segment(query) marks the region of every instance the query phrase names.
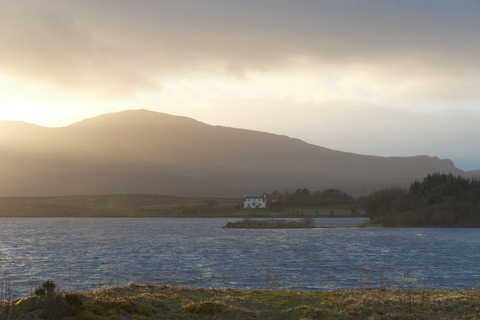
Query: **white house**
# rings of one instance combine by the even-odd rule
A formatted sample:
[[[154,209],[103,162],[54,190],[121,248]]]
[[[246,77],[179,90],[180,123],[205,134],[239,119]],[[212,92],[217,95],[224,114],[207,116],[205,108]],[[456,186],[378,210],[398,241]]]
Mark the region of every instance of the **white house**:
[[[244,208],[246,209],[265,208],[267,207],[267,201],[265,193],[263,196],[245,196],[244,201]]]

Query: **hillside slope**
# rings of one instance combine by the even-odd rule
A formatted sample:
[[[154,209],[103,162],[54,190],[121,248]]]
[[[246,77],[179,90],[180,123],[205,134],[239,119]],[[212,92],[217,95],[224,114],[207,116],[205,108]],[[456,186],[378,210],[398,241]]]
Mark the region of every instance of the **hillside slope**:
[[[208,125],[189,118],[169,115],[145,110],[132,110],[94,117],[63,128],[47,128],[20,122],[0,121],[0,178],[7,183],[0,184],[0,196],[36,196],[135,193],[192,196],[236,196],[267,191],[293,189],[300,187],[319,189],[333,187],[358,195],[365,194],[382,186],[405,185],[432,172],[448,172],[465,175],[463,171],[455,167],[451,161],[426,156],[408,157],[385,157],[367,156],[337,151],[309,144],[297,139],[261,132]]]

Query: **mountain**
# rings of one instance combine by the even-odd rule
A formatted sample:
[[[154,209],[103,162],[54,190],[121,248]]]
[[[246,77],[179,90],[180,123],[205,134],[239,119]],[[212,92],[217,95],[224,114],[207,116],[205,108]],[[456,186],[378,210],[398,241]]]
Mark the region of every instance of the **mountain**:
[[[0,185],[0,196],[42,196],[144,193],[189,196],[240,196],[278,190],[289,190],[306,187],[315,190],[327,188],[338,188],[356,195],[366,194],[381,187],[396,185],[405,186],[431,172],[449,172],[466,176],[470,175],[455,167],[452,161],[427,156],[405,157],[386,157],[368,156],[337,151],[309,144],[297,139],[268,133],[209,125],[189,118],[164,114],[145,110],[132,110],[103,115],[60,128],[48,128],[21,122],[0,121],[0,179],[5,182]]]

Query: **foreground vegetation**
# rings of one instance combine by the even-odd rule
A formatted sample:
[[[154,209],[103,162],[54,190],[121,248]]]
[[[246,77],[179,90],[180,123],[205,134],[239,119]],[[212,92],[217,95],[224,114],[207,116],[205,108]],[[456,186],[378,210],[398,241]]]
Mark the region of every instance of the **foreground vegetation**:
[[[442,291],[406,289],[402,290],[342,290],[321,292],[315,291],[306,292],[289,290],[256,290],[208,289],[130,284],[122,287],[112,288],[104,288],[94,291],[62,294],[50,291],[2,304],[3,319],[274,319],[461,319],[480,319],[480,292],[475,290],[461,291]]]
[[[365,199],[363,206],[370,216],[372,223],[379,223],[389,227],[480,227],[480,180],[465,178],[448,174],[435,173],[427,175],[423,180],[413,182],[408,190],[399,188],[389,188],[380,190],[372,194]]]

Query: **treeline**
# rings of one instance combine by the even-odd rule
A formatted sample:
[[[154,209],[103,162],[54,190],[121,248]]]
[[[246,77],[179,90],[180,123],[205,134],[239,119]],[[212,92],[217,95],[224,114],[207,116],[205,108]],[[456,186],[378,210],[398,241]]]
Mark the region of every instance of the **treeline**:
[[[422,181],[416,181],[411,184],[409,189],[393,188],[388,188],[377,191],[365,198],[363,205],[364,209],[370,216],[372,223],[379,223],[389,227],[400,226],[433,226],[480,227],[480,180],[464,178],[460,176],[455,176],[451,174],[435,173],[427,175]]]
[[[275,191],[268,195],[268,198],[272,200],[270,208],[273,210],[281,211],[287,207],[304,207],[323,206],[343,204],[353,203],[355,201],[353,196],[349,195],[343,191],[335,189],[326,189],[322,191],[316,191],[312,192],[306,188],[298,188],[295,192],[291,193],[287,191],[283,192]]]

